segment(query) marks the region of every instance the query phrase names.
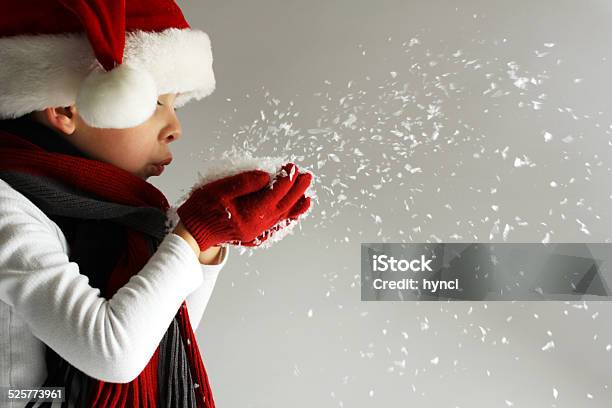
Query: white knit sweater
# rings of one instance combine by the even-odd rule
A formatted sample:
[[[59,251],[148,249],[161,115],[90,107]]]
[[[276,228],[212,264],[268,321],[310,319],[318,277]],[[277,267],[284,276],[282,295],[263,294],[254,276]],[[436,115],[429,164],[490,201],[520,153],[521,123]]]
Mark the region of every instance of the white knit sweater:
[[[220,271],[227,261],[228,250],[224,247],[221,262],[216,265],[201,265],[188,243],[175,234],[168,234],[148,263],[108,300],[101,297],[99,289],[90,286],[88,277],[79,273],[79,266],[69,261],[66,240],[60,228],[29,200],[0,179],[0,386],[27,387],[40,386],[46,377],[43,341],[71,364],[88,375],[107,382],[129,382],[139,374],[150,359],[181,304],[186,299],[190,319],[194,332],[200,321]]]

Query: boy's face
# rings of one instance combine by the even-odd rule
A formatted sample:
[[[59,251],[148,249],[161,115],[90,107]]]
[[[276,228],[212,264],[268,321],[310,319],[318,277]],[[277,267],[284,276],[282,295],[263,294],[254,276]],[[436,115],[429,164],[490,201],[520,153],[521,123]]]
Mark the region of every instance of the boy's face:
[[[158,176],[163,170],[165,165],[169,164],[172,159],[168,144],[181,137],[181,127],[173,106],[176,94],[165,94],[159,96],[155,113],[145,122],[135,127],[124,129],[113,129],[93,128],[85,123],[74,106],[67,108],[49,108],[44,112],[36,112],[45,115],[43,121],[60,131],[61,135],[89,157],[100,161],[112,164],[146,180],[149,176]],[[63,113],[57,113],[57,109],[64,109]],[[54,111],[56,116],[46,111]]]

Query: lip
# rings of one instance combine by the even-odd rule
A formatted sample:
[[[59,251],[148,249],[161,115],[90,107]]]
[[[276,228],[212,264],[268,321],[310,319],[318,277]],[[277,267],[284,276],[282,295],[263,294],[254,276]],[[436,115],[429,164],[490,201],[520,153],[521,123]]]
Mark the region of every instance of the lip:
[[[170,157],[169,157],[161,162],[157,163],[157,165],[161,165],[163,166],[168,165],[172,162],[173,158],[171,155]]]
[[[172,161],[173,160],[172,156],[171,156],[166,159],[160,162],[152,164],[150,165],[153,167],[153,171],[152,176],[158,176],[162,174],[164,170],[166,165],[169,165]]]
[[[158,176],[162,174],[165,168],[165,166],[161,164],[154,164],[152,165],[153,171],[152,176]]]

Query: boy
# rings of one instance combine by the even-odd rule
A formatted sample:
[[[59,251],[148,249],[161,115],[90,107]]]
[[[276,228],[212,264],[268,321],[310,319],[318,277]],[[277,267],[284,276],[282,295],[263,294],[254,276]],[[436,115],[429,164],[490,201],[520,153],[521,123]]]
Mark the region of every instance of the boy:
[[[24,0],[14,6],[14,16],[0,16],[0,119],[0,154],[0,366],[0,385],[18,388],[65,386],[65,406],[106,407],[170,406],[177,407],[214,407],[214,402],[194,333],[228,253],[226,244],[258,245],[273,232],[295,220],[311,206],[304,194],[312,179],[290,162],[271,187],[268,173],[258,170],[236,174],[195,189],[177,211],[180,221],[171,234],[166,231],[169,206],[163,194],[145,180],[160,173],[173,160],[168,145],[181,137],[181,128],[173,107],[207,96],[214,88],[210,43],[205,33],[190,28],[173,0],[126,1]]]

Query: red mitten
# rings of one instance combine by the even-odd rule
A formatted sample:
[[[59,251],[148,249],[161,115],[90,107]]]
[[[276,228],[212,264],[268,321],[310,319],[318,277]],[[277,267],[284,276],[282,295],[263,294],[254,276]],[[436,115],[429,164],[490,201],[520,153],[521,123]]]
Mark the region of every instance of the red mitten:
[[[286,213],[280,218],[280,222],[260,235],[254,240],[242,243],[243,246],[255,247],[260,245],[270,237],[276,234],[276,232],[289,226],[291,222],[297,220],[299,216],[307,211],[310,206],[311,201],[310,197],[302,195],[298,202],[293,206],[291,210]]]
[[[303,196],[313,177],[310,173],[299,174],[296,164],[288,163],[282,167],[288,175],[278,176],[270,189],[270,176],[266,171],[254,170],[241,173],[212,182],[194,190],[186,201],[178,208],[177,212],[182,222],[195,239],[201,250],[223,243],[251,243],[258,242],[265,232],[278,225],[280,221],[287,219],[295,219],[310,207],[310,199]]]

